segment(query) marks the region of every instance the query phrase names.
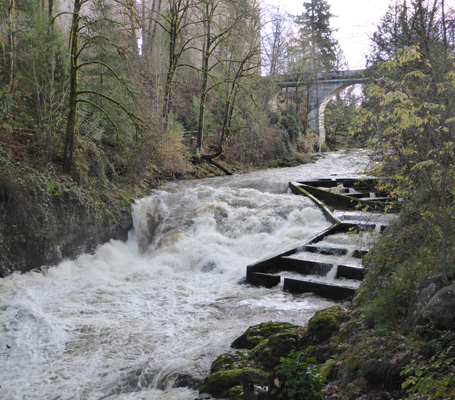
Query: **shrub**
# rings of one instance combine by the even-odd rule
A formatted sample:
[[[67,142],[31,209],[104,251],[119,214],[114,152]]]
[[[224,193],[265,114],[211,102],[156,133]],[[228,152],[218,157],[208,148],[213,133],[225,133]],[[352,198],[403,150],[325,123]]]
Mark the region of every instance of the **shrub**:
[[[271,392],[279,399],[294,400],[302,399],[313,400],[320,399],[322,386],[326,379],[320,372],[321,367],[315,364],[316,357],[306,358],[304,353],[300,352],[291,352],[288,358],[280,357],[280,363],[275,369],[278,381],[274,381],[276,386]],[[308,351],[311,351],[313,348],[309,346]]]

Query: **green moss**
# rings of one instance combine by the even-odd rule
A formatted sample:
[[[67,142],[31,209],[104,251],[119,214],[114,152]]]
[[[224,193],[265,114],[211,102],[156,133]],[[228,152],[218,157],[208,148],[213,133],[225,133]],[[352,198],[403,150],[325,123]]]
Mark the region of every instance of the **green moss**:
[[[236,386],[234,387],[228,391],[228,396],[230,400],[235,400],[239,399],[243,392],[243,387],[241,386]]]
[[[337,340],[338,342],[342,342],[350,338],[360,326],[358,322],[355,320],[351,320],[353,321],[349,321],[340,328],[338,333],[337,336]]]
[[[341,307],[337,306],[333,306],[323,310],[318,311],[310,320],[307,327],[307,337],[316,342],[328,340],[332,335],[338,331],[338,327],[340,323],[344,322],[347,318],[347,314]]]
[[[300,326],[298,328],[281,332],[271,336],[255,347],[251,352],[251,357],[258,360],[263,366],[265,370],[270,371],[280,363],[280,358],[288,356],[289,353],[298,349],[301,336],[303,335]]]
[[[233,354],[228,353],[219,356],[212,364],[211,369],[211,373],[224,370],[228,370],[238,368],[243,368],[249,362],[248,353],[245,351],[237,351]]]
[[[233,369],[231,370],[214,372],[204,379],[199,390],[202,393],[208,393],[214,396],[222,396],[228,393],[229,390],[237,386],[241,385],[241,382],[243,374],[248,374],[255,384],[266,385],[268,380],[268,374],[259,368],[246,367],[246,368]]]
[[[331,380],[336,378],[338,370],[338,365],[336,361],[331,359],[327,360],[321,368],[320,373],[324,376]]]
[[[232,348],[241,349],[252,349],[256,346],[261,343],[272,335],[273,335],[286,330],[302,330],[302,328],[298,326],[289,323],[277,322],[268,322],[249,327],[246,332],[235,340],[231,345]]]
[[[7,157],[0,152],[0,170],[5,171],[0,177],[0,277],[17,270],[25,272],[43,265],[56,263],[63,257],[76,255],[82,246],[94,245],[113,236],[116,224],[131,217],[129,205],[122,207],[124,202],[111,192],[109,187],[82,187],[72,179],[49,166],[47,170],[41,172]]]

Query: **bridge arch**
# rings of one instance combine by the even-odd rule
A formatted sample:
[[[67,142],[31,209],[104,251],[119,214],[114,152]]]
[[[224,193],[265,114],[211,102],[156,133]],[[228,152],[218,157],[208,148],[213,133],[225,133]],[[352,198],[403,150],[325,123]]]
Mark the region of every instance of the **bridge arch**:
[[[318,117],[317,120],[318,124],[317,128],[317,132],[319,137],[319,149],[320,151],[326,140],[325,119],[325,111],[326,107],[333,97],[340,93],[347,88],[354,85],[359,84],[364,84],[364,81],[360,81],[356,82],[355,81],[343,84],[338,87],[331,92],[327,96],[320,104],[317,110]]]
[[[310,80],[308,84],[299,84],[296,75],[291,75],[283,76],[281,81],[277,84],[279,88],[294,87],[298,87],[298,89],[306,92],[308,101],[307,106],[309,110],[309,128],[318,134],[319,138],[319,150],[321,150],[326,139],[326,135],[324,123],[325,111],[327,105],[332,98],[334,96],[350,86],[357,84],[364,84],[371,79],[365,76],[366,70],[351,70],[349,71],[332,71],[317,74],[315,78]]]

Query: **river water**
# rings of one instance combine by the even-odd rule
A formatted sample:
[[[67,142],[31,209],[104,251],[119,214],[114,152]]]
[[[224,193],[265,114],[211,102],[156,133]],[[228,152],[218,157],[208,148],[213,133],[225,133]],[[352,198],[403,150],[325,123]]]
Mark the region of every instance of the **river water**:
[[[15,274],[0,280],[0,399],[107,399],[194,400],[199,393],[187,387],[175,388],[176,379],[184,374],[199,380],[206,375],[213,359],[229,349],[229,344],[250,325],[268,321],[283,321],[303,325],[318,310],[335,304],[313,295],[291,296],[278,287],[271,289],[252,287],[243,283],[246,265],[302,243],[330,225],[321,212],[307,198],[288,193],[288,181],[303,180],[333,175],[354,176],[362,171],[368,161],[365,153],[327,153],[314,164],[202,180],[171,183],[133,205],[134,228],[127,242],[113,241],[99,247],[94,255],[84,255],[73,261],[66,261],[41,273]]]

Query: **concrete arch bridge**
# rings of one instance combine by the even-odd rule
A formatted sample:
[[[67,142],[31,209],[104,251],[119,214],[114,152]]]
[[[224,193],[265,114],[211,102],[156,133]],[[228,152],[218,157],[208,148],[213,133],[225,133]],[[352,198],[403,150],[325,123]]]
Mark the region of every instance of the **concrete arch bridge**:
[[[309,111],[309,128],[318,134],[319,138],[319,150],[326,141],[326,134],[324,124],[325,109],[332,97],[338,94],[348,87],[357,84],[363,84],[369,81],[369,77],[365,76],[366,70],[362,69],[360,70],[334,71],[319,73],[316,76],[308,74],[296,74],[284,75],[277,84],[280,92],[284,88],[294,87],[300,93],[304,93]],[[274,99],[271,105],[272,108],[277,109],[277,105],[276,100],[279,92],[272,98]]]

